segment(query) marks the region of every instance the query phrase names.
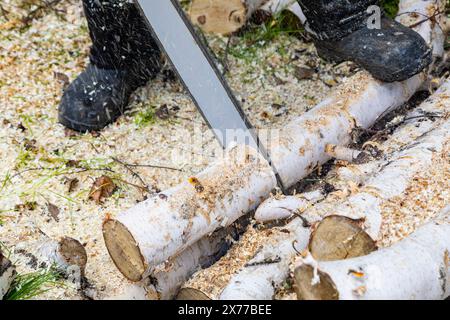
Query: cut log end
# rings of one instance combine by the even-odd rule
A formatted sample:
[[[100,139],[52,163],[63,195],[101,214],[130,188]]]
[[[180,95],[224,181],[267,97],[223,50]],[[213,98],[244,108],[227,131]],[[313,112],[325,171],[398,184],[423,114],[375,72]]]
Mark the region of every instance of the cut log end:
[[[130,281],[137,282],[143,279],[143,276],[147,268],[144,259],[138,246],[134,238],[127,228],[121,223],[115,220],[107,220],[103,226],[103,233],[106,246],[113,261],[122,274]]]
[[[208,296],[201,291],[193,288],[182,288],[178,294],[176,298],[176,300],[187,301],[196,301],[207,300],[211,300]]]
[[[324,219],[317,227],[312,234],[309,245],[309,249],[313,257],[319,261],[333,261],[353,258],[367,255],[378,249],[375,242],[361,227],[359,221],[342,216],[329,216]]]
[[[241,0],[213,1],[209,0],[196,0],[192,2],[190,10],[190,15],[192,22],[202,28],[203,32],[222,34],[224,35],[232,33],[243,27],[247,20],[247,10],[243,1]]]
[[[74,265],[78,266],[83,269],[84,269],[87,263],[87,254],[85,249],[83,245],[77,240],[67,237],[62,238],[59,244],[59,252],[64,259],[68,265]]]
[[[320,271],[316,271],[318,272],[319,281],[315,281],[315,276],[313,267],[309,265],[302,265],[296,269],[294,273],[295,281],[295,289],[297,296],[298,300],[339,300],[339,293],[334,283],[330,277],[326,274]]]

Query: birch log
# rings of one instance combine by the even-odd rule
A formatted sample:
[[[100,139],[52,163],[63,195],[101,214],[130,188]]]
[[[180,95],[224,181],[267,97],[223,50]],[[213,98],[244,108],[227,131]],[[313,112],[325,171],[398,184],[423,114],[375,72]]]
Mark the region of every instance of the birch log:
[[[106,245],[113,260],[118,268],[129,280],[138,281],[152,273],[155,267],[181,252],[206,235],[221,227],[229,225],[243,215],[256,208],[261,202],[269,197],[270,191],[276,187],[276,180],[270,167],[256,151],[247,149],[243,151],[244,147],[237,147],[228,151],[226,156],[193,179],[154,197],[121,214],[114,220],[109,220],[104,223],[103,230]],[[324,151],[327,144],[344,145],[350,142],[352,130],[359,128],[370,128],[387,110],[392,110],[406,102],[421,86],[428,76],[424,73],[417,75],[407,81],[394,83],[381,83],[363,71],[350,79],[335,93],[312,110],[280,130],[280,141],[271,141],[269,149],[272,159],[286,187],[290,187],[313,171],[317,166],[331,159]],[[429,44],[442,46],[443,37],[435,37],[442,15],[437,15],[435,21],[427,21],[418,25],[417,29]],[[429,15],[438,5],[441,10],[445,1],[404,0],[408,5],[402,7],[407,10]],[[407,13],[408,22],[421,20],[421,15],[414,13]]]
[[[16,271],[14,265],[3,255],[1,251],[0,252],[0,299],[1,301],[10,288],[11,285],[16,275]]]
[[[332,297],[336,299],[349,300],[378,300],[382,299],[393,300],[409,300],[444,299],[450,296],[450,207],[447,207],[434,221],[424,226],[407,238],[389,248],[383,249],[366,256],[353,259],[331,262],[319,262],[316,267],[309,264],[301,264],[295,271],[296,290],[299,299],[324,299]],[[318,281],[314,280],[314,273],[319,277]]]
[[[333,181],[337,188],[346,188],[341,182],[347,184],[351,182],[355,185],[362,185],[372,176],[374,172],[378,172],[386,163],[387,157],[393,154],[398,150],[400,150],[444,123],[448,110],[450,90],[450,80],[446,80],[436,92],[417,108],[408,113],[399,120],[402,122],[401,126],[391,134],[387,140],[382,145],[369,141],[365,144],[375,146],[383,156],[380,160],[375,160],[362,164],[349,164],[336,168],[335,173],[337,179],[336,183]]]
[[[298,16],[303,23],[306,20],[298,3],[294,0],[206,0],[193,0],[189,12],[190,17],[194,24],[198,25],[202,30],[208,33],[214,33],[226,35],[237,31],[246,25],[251,16],[258,10],[262,10],[273,14],[283,10],[288,9]]]
[[[227,228],[223,228],[210,235],[203,238],[166,263],[159,266],[151,276],[143,280],[139,283],[134,283],[127,286],[123,289],[121,293],[105,298],[107,300],[171,300],[175,298],[183,284],[197,271],[209,267],[216,262],[225,254],[235,241],[237,241],[247,228],[250,222],[247,217],[243,217],[231,226]]]
[[[206,268],[218,259],[220,252],[225,244],[227,235],[226,229],[218,231],[218,233],[210,237],[205,237],[185,250],[180,255],[156,269],[154,274],[137,284],[132,284],[126,287],[122,294],[106,298],[108,300],[171,300],[175,298],[183,284],[197,271],[202,268]]]
[[[249,223],[249,219],[242,218],[231,226],[217,231],[210,236],[205,237],[200,240],[163,266],[149,278],[151,285],[147,287],[147,298],[154,300],[169,300],[174,299],[183,284],[198,270],[207,268],[220,259],[245,230]]]
[[[66,274],[76,272],[81,276],[84,274],[85,269],[87,262],[87,254],[85,248],[78,240],[68,237],[64,237],[58,240],[48,239],[41,242],[37,250],[38,252],[38,258],[41,262],[45,262],[49,266],[54,266],[62,272]]]
[[[450,105],[450,80],[446,80],[436,92],[417,108],[406,114],[400,121],[403,121],[402,127],[391,134],[390,138],[381,145],[378,145],[384,155],[382,159],[366,162],[370,157],[367,152],[355,150],[340,146],[328,145],[325,147],[325,151],[330,157],[350,162],[348,165],[337,168],[333,174],[337,177],[332,182],[340,188],[344,188],[343,184],[347,184],[352,181],[356,186],[364,184],[371,176],[374,173],[379,171],[382,166],[386,165],[387,160],[386,156],[393,154],[396,150],[401,149],[405,146],[412,143],[420,137],[425,135],[440,125],[444,122],[448,112],[448,105]],[[319,190],[312,192],[290,196],[283,196],[270,198],[259,206],[255,214],[255,219],[260,222],[265,222],[273,220],[289,218],[295,212],[304,212],[308,207],[324,198],[323,193]]]

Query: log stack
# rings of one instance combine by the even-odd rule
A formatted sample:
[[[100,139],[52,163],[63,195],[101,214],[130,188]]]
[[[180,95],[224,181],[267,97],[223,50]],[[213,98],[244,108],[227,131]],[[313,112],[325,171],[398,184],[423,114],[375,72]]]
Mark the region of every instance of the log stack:
[[[215,269],[201,271],[192,278],[182,292],[182,298],[197,299],[201,296],[213,299],[272,299],[290,272],[290,262],[301,252],[308,249],[312,254],[311,259],[322,261],[335,261],[365,256],[376,251],[381,231],[381,223],[376,223],[377,227],[369,226],[361,214],[373,214],[372,221],[384,219],[380,212],[385,211],[383,204],[406,201],[410,198],[415,202],[416,193],[405,187],[417,185],[418,172],[434,169],[443,171],[442,181],[425,181],[422,189],[433,183],[444,183],[439,188],[444,194],[433,213],[450,200],[444,190],[448,189],[445,184],[449,177],[448,167],[449,141],[449,127],[446,110],[450,104],[450,79],[435,94],[417,108],[406,115],[409,120],[393,133],[387,141],[380,146],[387,152],[382,159],[373,162],[369,168],[366,164],[360,165],[365,170],[359,170],[353,165],[354,172],[360,172],[363,176],[354,179],[360,182],[364,181],[360,188],[351,191],[345,196],[340,189],[318,203],[312,202],[305,208],[304,199],[301,194],[291,197],[275,197],[262,204],[258,210],[265,210],[265,216],[270,216],[270,209],[275,213],[271,215],[276,219],[286,212],[297,211],[297,217],[285,226],[271,229],[271,233],[261,242],[262,246],[226,284],[221,284],[216,289],[207,284],[209,273],[216,273]],[[383,184],[381,190],[388,194],[394,190],[400,195],[395,199],[392,194],[384,200],[381,194],[374,193],[376,181]],[[372,194],[365,194],[368,200],[376,198],[379,203],[362,206],[359,203],[368,189]],[[346,181],[350,183],[345,173],[338,182],[336,176],[332,179],[339,185]],[[412,221],[425,218],[418,216],[405,219]],[[438,118],[426,118],[426,115],[443,115]],[[239,247],[244,248],[246,244],[240,243]],[[386,179],[386,175],[397,177]],[[300,206],[295,210],[295,203]],[[401,225],[397,220],[396,225]]]
[[[181,255],[217,229],[229,226],[235,221],[258,207],[271,193],[276,186],[276,180],[270,167],[256,150],[238,145],[227,151],[226,156],[195,177],[174,188],[161,193],[112,219],[105,221],[103,231],[106,245],[113,260],[121,272],[131,281],[141,281],[156,274],[168,262]],[[219,297],[223,299],[271,299],[280,283],[288,276],[291,261],[298,251],[308,247],[311,231],[305,220],[314,225],[313,239],[320,239],[309,245],[315,256],[334,254],[330,259],[338,259],[353,246],[341,246],[342,241],[349,238],[363,246],[346,257],[355,257],[369,253],[376,249],[376,242],[379,238],[382,221],[378,206],[404,191],[417,171],[431,165],[433,156],[445,149],[448,128],[442,124],[411,147],[392,153],[391,157],[369,165],[363,164],[366,175],[358,175],[366,188],[350,195],[342,205],[337,206],[332,197],[318,204],[284,227],[274,231],[272,236],[249,264],[232,280]],[[292,186],[331,159],[330,146],[347,146],[350,142],[355,129],[369,129],[385,112],[394,110],[406,102],[427,83],[428,75],[426,71],[404,82],[390,83],[381,83],[365,72],[360,72],[346,82],[328,98],[309,112],[284,127],[279,134],[280,140],[271,143],[270,154],[286,187]],[[435,58],[442,57],[445,36],[440,25],[444,17],[438,14],[433,20],[422,21],[422,16],[442,10],[446,3],[441,0],[404,0],[400,2],[401,22],[407,25],[413,25],[433,49]],[[320,235],[330,228],[339,228],[340,234],[333,249],[323,245],[330,242]],[[443,103],[445,92],[439,91],[440,97],[434,99]],[[272,256],[274,263],[260,264]],[[430,152],[430,143],[436,149]],[[295,250],[292,245],[294,240],[297,244]],[[367,177],[367,171],[375,174]],[[385,182],[393,183],[385,188]],[[448,84],[441,90],[448,90]],[[325,221],[317,225],[326,216]]]

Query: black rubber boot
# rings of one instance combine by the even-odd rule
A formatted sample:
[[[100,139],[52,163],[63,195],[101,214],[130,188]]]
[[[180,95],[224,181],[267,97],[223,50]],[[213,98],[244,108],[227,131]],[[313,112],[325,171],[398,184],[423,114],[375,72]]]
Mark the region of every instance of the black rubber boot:
[[[381,26],[374,28],[372,12],[368,12],[368,8],[373,5],[379,5],[379,1],[375,0],[298,0],[307,19],[307,28],[313,37],[318,54],[324,59],[335,62],[352,61],[368,71],[377,79],[387,82],[403,81],[419,73],[432,62],[432,51],[421,36],[414,31],[381,14]]]
[[[66,90],[59,107],[59,121],[68,128],[83,132],[100,130],[117,119],[124,111],[128,104],[131,93],[140,86],[144,85],[160,71],[160,63],[161,55],[156,43],[150,35],[150,31],[142,19],[136,7],[125,0],[112,0],[105,2],[94,0],[84,0],[83,3],[93,44],[90,57],[91,63],[83,73],[78,76]]]

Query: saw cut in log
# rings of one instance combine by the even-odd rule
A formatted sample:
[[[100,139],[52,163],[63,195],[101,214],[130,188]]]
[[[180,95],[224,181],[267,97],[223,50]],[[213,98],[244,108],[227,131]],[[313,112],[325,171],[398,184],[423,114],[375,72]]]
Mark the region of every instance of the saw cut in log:
[[[305,19],[300,7],[295,0],[207,0],[193,0],[189,12],[190,17],[192,22],[197,25],[205,32],[225,35],[233,33],[245,26],[250,18],[256,11],[261,10],[274,14],[283,10],[288,9],[296,14],[304,23]]]
[[[106,246],[117,267],[129,280],[138,281],[151,274],[158,265],[177,255],[200,239],[221,227],[228,226],[240,217],[253,210],[263,201],[269,197],[270,193],[276,186],[276,179],[270,167],[256,151],[251,151],[241,146],[228,150],[225,157],[194,178],[178,186],[145,201],[133,208],[104,223],[103,230]],[[331,160],[325,151],[326,144],[345,145],[351,141],[351,132],[357,128],[369,128],[386,112],[402,105],[418,90],[427,78],[425,72],[403,82],[391,83],[382,83],[372,78],[369,74],[362,72],[349,79],[337,92],[306,114],[284,127],[277,136],[281,137],[280,141],[271,141],[269,151],[273,162],[286,187],[292,186],[312,172],[317,166]],[[428,15],[443,7],[444,0],[404,0],[406,4],[408,22],[421,20],[423,14]],[[416,29],[430,45],[442,46],[443,38],[437,30],[443,15],[437,15],[433,21],[426,21],[418,25]],[[236,161],[236,154],[242,155]]]
[[[199,301],[203,300],[208,301],[206,300],[211,300],[208,296],[201,291],[193,288],[182,288],[176,298],[176,300],[187,301]]]
[[[3,298],[9,290],[12,283],[16,275],[16,271],[14,266],[11,262],[11,261],[6,258],[0,250],[0,300],[4,299]]]
[[[378,300],[382,299],[393,300],[411,300],[444,299],[450,296],[450,207],[446,207],[433,222],[427,224],[405,239],[389,248],[382,249],[367,256],[346,260],[332,262],[302,263],[295,271],[296,290],[299,299],[323,299],[338,298],[344,300]]]

